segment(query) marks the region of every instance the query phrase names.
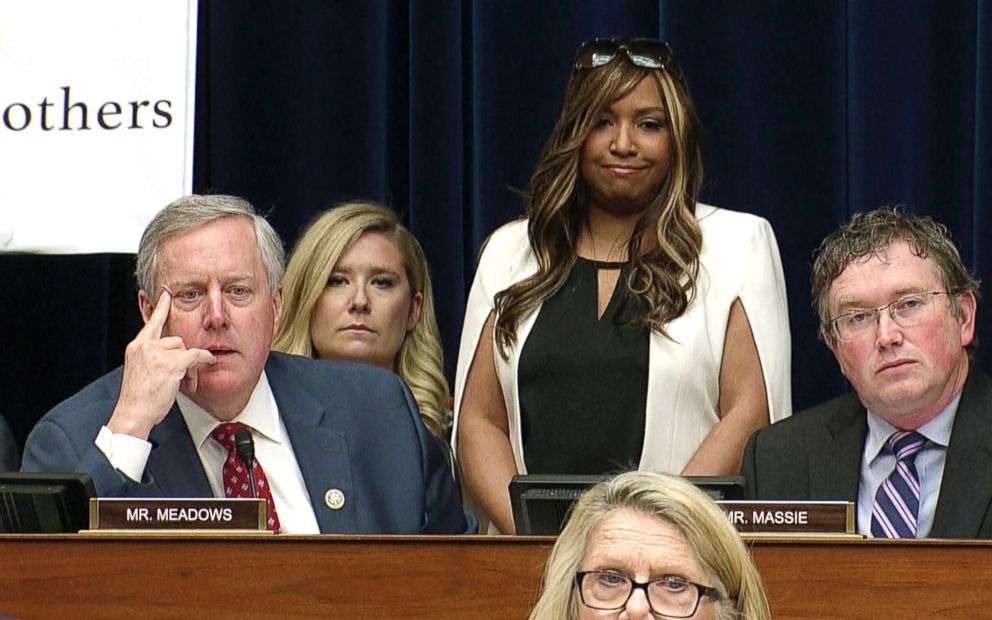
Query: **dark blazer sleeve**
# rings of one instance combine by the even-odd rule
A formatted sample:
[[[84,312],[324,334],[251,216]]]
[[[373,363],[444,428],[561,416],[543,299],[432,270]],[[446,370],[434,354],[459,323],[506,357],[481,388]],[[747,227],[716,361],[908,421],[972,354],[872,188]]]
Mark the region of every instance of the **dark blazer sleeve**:
[[[797,500],[818,499],[811,485],[812,480],[819,477],[819,472],[812,476],[811,471],[817,467],[807,438],[809,433],[819,434],[810,427],[815,418],[809,413],[798,413],[785,420],[757,430],[748,440],[742,462],[742,474],[745,478],[749,498],[759,500]]]
[[[810,499],[808,454],[800,431],[795,423],[787,424],[783,422],[756,430],[747,442],[742,462],[742,474],[745,478],[748,498],[758,500],[793,500]]]
[[[27,472],[74,472],[87,473],[93,478],[98,496],[119,496],[124,494],[123,490],[126,485],[126,477],[114,470],[104,455],[93,443],[96,433],[91,434],[89,446],[79,442],[71,430],[60,424],[61,420],[45,417],[37,424],[28,437],[21,470]]]
[[[755,447],[757,433],[761,430],[760,429],[751,435],[746,445],[743,457],[741,469],[741,475],[745,478],[746,484],[746,494],[749,499],[757,499],[757,494],[756,485],[757,479]]]
[[[456,485],[447,454],[439,439],[430,433],[422,422],[418,406],[407,386],[397,377],[403,391],[409,415],[415,420],[414,426],[421,449],[423,468],[425,520],[421,534],[452,534],[475,533],[478,527],[463,509],[460,492]]]
[[[424,476],[426,516],[422,533],[441,534],[472,534],[477,532],[478,524],[473,515],[465,511],[462,504],[460,492],[456,484],[443,448],[439,444],[440,440],[427,432],[424,438]]]
[[[972,363],[959,404],[948,446],[939,496],[930,537],[935,538],[992,538],[992,381],[984,371]]]
[[[96,446],[94,441],[101,426],[106,423],[116,401],[120,383],[120,370],[118,369],[93,383],[69,399],[58,405],[41,419],[30,433],[26,441],[21,470],[27,472],[75,472],[88,473],[93,479],[99,497],[127,496],[129,487],[135,483],[113,468],[103,453]]]
[[[756,431],[748,441],[742,463],[742,473],[746,479],[749,496],[753,499],[766,500],[843,500],[856,501],[860,475],[860,465],[867,428],[864,409],[853,395],[844,395]]]

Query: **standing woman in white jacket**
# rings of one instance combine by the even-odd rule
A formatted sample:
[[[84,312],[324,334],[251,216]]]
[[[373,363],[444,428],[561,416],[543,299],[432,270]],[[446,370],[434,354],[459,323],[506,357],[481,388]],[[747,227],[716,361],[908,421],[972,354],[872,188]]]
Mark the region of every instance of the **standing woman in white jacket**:
[[[493,233],[484,249],[468,302],[456,373],[455,445],[467,487],[477,505],[501,533],[514,531],[507,486],[514,474],[601,474],[637,468],[684,475],[737,474],[745,442],[755,429],[791,414],[790,343],[784,281],[775,237],[767,220],[696,203],[702,181],[699,124],[684,78],[667,43],[642,39],[596,39],[581,45],[566,92],[563,110],[531,177],[525,219],[508,224]]]

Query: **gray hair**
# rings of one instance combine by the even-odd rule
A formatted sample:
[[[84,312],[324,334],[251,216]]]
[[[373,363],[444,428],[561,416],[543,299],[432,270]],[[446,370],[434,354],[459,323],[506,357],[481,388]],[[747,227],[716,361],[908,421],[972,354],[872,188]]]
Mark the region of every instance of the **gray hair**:
[[[155,278],[162,244],[169,238],[199,228],[219,219],[227,217],[238,217],[249,221],[253,226],[257,245],[267,276],[270,295],[274,295],[282,278],[285,258],[283,245],[280,237],[264,217],[246,200],[230,195],[188,195],[172,202],[157,214],[143,233],[136,259],[135,275],[138,287],[155,299]]]

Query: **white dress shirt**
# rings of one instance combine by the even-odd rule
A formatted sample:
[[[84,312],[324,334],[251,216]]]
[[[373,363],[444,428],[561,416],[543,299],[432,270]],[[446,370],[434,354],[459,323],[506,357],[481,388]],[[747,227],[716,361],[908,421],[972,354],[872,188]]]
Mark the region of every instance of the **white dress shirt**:
[[[318,534],[319,528],[300,469],[264,370],[246,406],[231,422],[241,422],[251,429],[255,445],[255,456],[266,475],[279,518],[282,532],[297,534]],[[180,392],[177,397],[177,402],[215,497],[224,497],[222,473],[227,450],[211,437],[211,433],[221,422]],[[104,425],[96,440],[96,444],[116,468],[136,482],[141,479],[151,448],[150,442],[124,434],[114,434]]]

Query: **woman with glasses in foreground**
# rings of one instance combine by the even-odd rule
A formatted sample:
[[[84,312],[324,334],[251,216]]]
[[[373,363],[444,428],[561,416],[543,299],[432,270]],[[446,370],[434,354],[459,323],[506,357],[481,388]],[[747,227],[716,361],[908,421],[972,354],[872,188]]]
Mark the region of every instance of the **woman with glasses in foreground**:
[[[582,620],[594,618],[688,618],[720,620],[765,620],[771,617],[762,583],[749,553],[721,509],[701,491],[680,478],[646,472],[629,472],[592,487],[574,505],[572,513],[548,560],[541,596],[529,620]]]
[[[703,176],[699,124],[684,77],[666,43],[651,40],[608,39],[588,41],[579,48],[561,114],[532,175],[526,202],[526,218],[499,228],[486,243],[468,302],[456,374],[455,441],[466,485],[480,508],[500,532],[513,532],[507,485],[514,474],[597,474],[632,468],[687,475],[737,474],[745,441],[754,429],[790,415],[790,341],[784,282],[776,240],[767,220],[697,203]]]

